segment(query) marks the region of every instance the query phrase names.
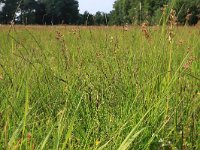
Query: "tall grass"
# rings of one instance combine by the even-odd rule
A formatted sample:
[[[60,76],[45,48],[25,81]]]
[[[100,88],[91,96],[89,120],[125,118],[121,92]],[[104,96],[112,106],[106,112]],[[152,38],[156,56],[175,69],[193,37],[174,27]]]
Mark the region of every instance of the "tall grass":
[[[130,27],[126,32],[120,27],[84,27],[62,26],[14,26],[15,30],[9,33],[9,27],[1,25],[0,32],[0,135],[0,149],[120,149],[135,149],[139,150],[150,149],[200,149],[200,143],[200,88],[200,42],[199,37],[200,33],[198,27],[175,27],[173,41],[169,43],[168,36],[169,29],[166,25],[166,34],[162,34],[163,27],[146,27],[142,30],[138,27]],[[170,56],[169,51],[173,51]],[[170,71],[170,77],[167,76]]]

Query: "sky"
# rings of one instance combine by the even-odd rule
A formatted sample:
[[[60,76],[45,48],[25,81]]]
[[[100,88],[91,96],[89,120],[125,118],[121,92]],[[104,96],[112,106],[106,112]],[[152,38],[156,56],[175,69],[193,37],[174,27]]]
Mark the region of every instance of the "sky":
[[[98,11],[102,11],[103,12],[108,13],[113,9],[113,5],[115,0],[78,0],[79,2],[79,7],[80,13],[84,13],[84,11],[88,11],[90,13],[94,14]]]
[[[113,5],[115,0],[78,0],[79,2],[79,7],[80,13],[84,13],[84,11],[88,11],[90,13],[94,14],[98,11],[102,11],[103,12],[108,13],[113,9]],[[2,8],[0,6],[0,12]]]
[[[3,4],[1,2],[0,4],[0,11],[2,11],[2,8]]]

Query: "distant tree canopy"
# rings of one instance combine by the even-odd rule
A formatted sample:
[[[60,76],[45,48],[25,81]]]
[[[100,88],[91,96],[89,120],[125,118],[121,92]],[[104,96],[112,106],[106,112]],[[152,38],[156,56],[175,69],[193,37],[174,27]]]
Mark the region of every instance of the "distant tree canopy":
[[[85,11],[84,13],[79,15],[79,20],[78,24],[87,25],[107,25],[109,21],[109,14],[104,13],[99,11],[98,12],[97,11],[95,15],[90,14],[89,12]]]
[[[21,23],[27,24],[31,24],[35,23],[40,24],[59,24],[63,23],[70,24],[76,24],[79,18],[79,11],[78,9],[79,5],[77,0],[21,0],[0,0],[0,3],[4,4],[3,9],[2,7],[2,12],[0,12],[0,22],[4,23],[8,23],[15,18],[15,20]]]
[[[162,19],[163,8],[168,4],[168,9],[172,8],[176,10],[177,14],[177,21],[181,24],[186,24],[193,25],[197,23],[200,18],[200,0],[116,0],[113,6],[113,10],[108,14],[101,12],[97,12],[93,15],[86,11],[82,14],[79,13],[79,4],[77,0],[0,0],[0,23],[7,24],[13,20],[17,23],[24,24],[71,24],[94,25],[123,25],[127,23],[136,24],[140,24],[143,22],[147,22],[152,25],[159,24]]]
[[[113,6],[115,8],[114,9],[111,13],[110,23],[113,24],[121,25],[125,23],[128,23],[139,24],[145,21],[151,24],[158,24],[161,18],[162,14],[162,8],[166,5],[172,6],[172,8],[176,10],[177,14],[176,14],[178,19],[177,21],[182,24],[185,24],[186,22],[191,25],[196,24],[199,19],[200,11],[200,0],[116,0]]]

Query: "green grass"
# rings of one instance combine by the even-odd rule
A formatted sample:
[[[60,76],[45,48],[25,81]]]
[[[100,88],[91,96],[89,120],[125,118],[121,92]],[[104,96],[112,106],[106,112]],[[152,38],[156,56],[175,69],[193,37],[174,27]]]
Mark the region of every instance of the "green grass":
[[[147,149],[196,149],[200,149],[200,52],[199,27],[179,27],[174,29],[173,43],[168,42],[168,32],[162,34],[162,27],[148,27],[150,38],[146,38],[140,27],[130,27],[128,31],[124,31],[121,27],[92,27],[54,26],[50,27],[32,26],[16,26],[12,28],[1,26],[0,31],[0,149],[78,149],[117,149],[121,150],[128,149],[142,150]]]

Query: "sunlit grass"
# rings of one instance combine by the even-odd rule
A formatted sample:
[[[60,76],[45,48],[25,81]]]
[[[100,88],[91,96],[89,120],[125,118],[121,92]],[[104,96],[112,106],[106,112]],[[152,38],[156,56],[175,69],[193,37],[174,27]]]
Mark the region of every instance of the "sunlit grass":
[[[0,26],[0,33],[0,145],[0,149],[99,149],[156,149],[200,149],[200,143],[200,93],[200,52],[199,27],[178,27],[174,29],[173,44],[168,41],[169,31],[164,35],[161,27],[147,27],[148,38],[140,27],[129,27],[127,31],[120,27],[86,27],[64,26],[50,26],[46,27],[36,26],[16,26],[12,28],[5,26]]]

